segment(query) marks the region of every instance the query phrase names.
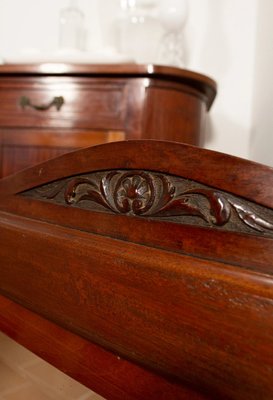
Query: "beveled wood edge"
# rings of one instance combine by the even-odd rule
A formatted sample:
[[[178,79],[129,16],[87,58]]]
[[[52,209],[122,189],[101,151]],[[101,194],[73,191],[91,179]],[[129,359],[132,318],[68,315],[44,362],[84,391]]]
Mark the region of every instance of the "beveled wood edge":
[[[194,392],[187,388],[180,385],[122,358],[117,354],[112,353],[93,343],[75,334],[23,307],[4,296],[0,295],[0,330],[5,334],[66,374],[107,399],[118,400],[124,395],[129,400],[150,400],[154,398],[161,399],[180,400],[186,399],[201,400],[206,398]],[[59,358],[57,354],[62,354]]]
[[[160,172],[187,178],[220,190],[239,196],[273,209],[273,168],[244,159],[222,153],[174,142],[150,140],[131,140],[104,144],[71,152],[7,177],[0,181],[0,204],[2,198],[66,177],[97,171],[116,169],[134,169]],[[156,170],[154,160],[156,160]]]
[[[46,63],[40,64],[6,64],[0,65],[0,75],[16,75],[20,76],[33,75],[52,75],[63,76],[67,75],[71,76],[116,77],[138,77],[159,78],[165,80],[180,82],[193,87],[205,95],[207,107],[209,110],[217,94],[217,84],[213,79],[203,74],[185,69],[151,64],[109,64],[77,64],[55,63]]]
[[[154,267],[165,272],[177,271],[182,261],[184,264],[183,270],[178,272],[184,275],[186,270],[197,278],[203,278],[205,273],[213,275],[222,281],[227,281],[229,285],[235,286],[238,290],[243,289],[254,295],[259,295],[263,297],[273,299],[273,280],[270,275],[251,270],[244,268],[238,269],[238,267],[229,262],[223,263],[213,259],[209,260],[197,257],[191,254],[182,254],[162,249],[156,246],[140,245],[132,241],[128,241],[121,238],[112,237],[78,229],[63,225],[36,219],[32,219],[27,217],[0,211],[0,220],[3,227],[5,226],[17,235],[18,231],[35,232],[40,235],[42,234],[61,239],[73,242],[76,238],[78,244],[81,240],[86,245],[90,246],[97,251],[102,248],[107,250],[108,254],[113,254],[122,248],[126,249],[126,254],[121,252],[123,258],[130,262],[136,259],[144,260],[141,252],[145,253],[147,257],[145,269],[149,265],[152,271]],[[148,257],[151,251],[155,254],[158,259],[163,255],[170,259],[170,263],[158,265],[157,260],[152,257]],[[139,267],[144,268],[139,262]]]

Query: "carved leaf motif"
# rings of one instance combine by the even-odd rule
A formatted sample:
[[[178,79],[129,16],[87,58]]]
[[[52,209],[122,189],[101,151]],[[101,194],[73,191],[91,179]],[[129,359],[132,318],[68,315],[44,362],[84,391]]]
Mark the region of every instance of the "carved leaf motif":
[[[116,171],[112,171],[105,176],[103,176],[100,182],[100,191],[103,197],[108,204],[110,204],[110,208],[114,211],[117,212],[117,211],[113,202],[111,201],[113,196],[112,193],[111,189],[112,187],[112,181],[118,174],[118,172]]]
[[[184,193],[191,194],[198,194],[204,196],[208,200],[210,208],[211,217],[209,222],[212,222],[213,224],[221,226],[228,222],[230,218],[231,212],[231,208],[227,200],[221,193],[206,189],[193,189],[188,191]]]
[[[155,210],[151,211],[156,212],[158,213],[168,204],[169,204],[174,197],[176,190],[175,186],[171,183],[167,177],[163,175],[159,175],[161,176],[157,176],[160,180],[160,182],[162,185],[161,191],[159,197],[158,195],[158,199]]]
[[[75,204],[81,201],[86,200],[93,201],[111,210],[113,210],[109,204],[105,199],[103,195],[96,185],[93,181],[87,178],[75,178],[70,181],[67,186],[65,190],[64,196],[65,200],[68,204]]]
[[[192,201],[190,197],[185,195],[186,196],[184,196],[180,198],[176,198],[169,202],[164,205],[159,211],[155,212],[152,216],[187,216],[185,215],[192,216],[198,216],[204,219],[205,220],[207,220],[206,215],[200,210],[199,206]]]
[[[201,224],[200,219],[211,225],[231,227],[232,230],[245,231],[252,229],[265,233],[273,232],[273,223],[266,219],[272,210],[264,211],[262,207],[256,205],[252,208],[250,203],[229,194],[217,191],[212,188],[206,187],[196,182],[149,171],[130,170],[126,171],[115,170],[113,171],[99,172],[51,183],[24,193],[25,196],[34,193],[34,198],[41,197],[59,203],[63,201],[71,205],[77,205],[82,208],[96,209],[96,204],[111,212],[122,214],[161,218],[177,217],[176,221],[182,223],[186,221],[183,217],[187,216],[192,217],[198,217],[200,222],[194,222],[194,218],[191,219],[191,223]],[[92,203],[87,206],[86,201]],[[82,201],[86,203],[79,205]]]
[[[267,230],[273,230],[273,224],[270,223],[264,219],[255,214],[253,211],[247,208],[241,204],[237,203],[234,201],[230,200],[230,204],[233,206],[237,213],[237,214],[242,221],[250,227],[258,231],[262,232],[266,229]]]
[[[176,196],[173,200],[164,205],[155,215],[168,216],[177,216],[181,215],[198,216],[202,218],[206,221],[212,223],[216,225],[223,225],[229,220],[230,216],[231,210],[230,206],[228,202],[220,193],[205,189],[193,189],[185,191]],[[202,195],[207,199],[208,203],[208,207],[201,207],[199,202],[191,195]]]

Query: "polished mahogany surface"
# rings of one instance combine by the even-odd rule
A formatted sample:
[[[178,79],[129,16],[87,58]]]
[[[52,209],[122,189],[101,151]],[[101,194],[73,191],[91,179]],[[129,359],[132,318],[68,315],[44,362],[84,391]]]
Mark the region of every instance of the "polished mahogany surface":
[[[150,65],[80,65],[58,64],[43,64],[39,65],[0,65],[0,176],[6,176],[19,170],[76,149],[101,143],[131,139],[157,139],[179,141],[202,146],[203,138],[201,133],[204,127],[206,115],[216,95],[216,85],[214,81],[203,75],[186,70]]]
[[[273,372],[273,172],[272,168],[227,155],[177,143],[153,141],[124,141],[94,147],[67,154],[1,180],[0,185],[0,294],[1,330],[73,377],[109,399],[271,399]]]
[[[162,66],[150,64],[146,65],[136,64],[104,64],[100,65],[72,64],[49,63],[47,64],[21,64],[23,65],[10,64],[0,65],[0,74],[5,75],[13,74],[18,75],[41,75],[45,74],[52,75],[66,75],[73,76],[82,75],[98,77],[100,76],[111,77],[125,76],[130,77],[146,77],[150,78],[155,77],[159,77],[167,81],[177,81],[196,88],[206,96],[206,103],[208,108],[210,108],[216,95],[217,90],[217,86],[214,80],[207,76],[193,71],[172,67]]]

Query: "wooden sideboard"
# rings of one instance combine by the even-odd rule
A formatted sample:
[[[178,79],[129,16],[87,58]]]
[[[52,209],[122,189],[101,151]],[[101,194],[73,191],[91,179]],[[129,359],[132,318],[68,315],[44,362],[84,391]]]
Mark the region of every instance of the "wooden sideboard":
[[[101,143],[130,139],[160,139],[183,142],[196,145],[202,145],[202,137],[201,133],[206,114],[214,100],[216,93],[216,83],[206,76],[189,71],[175,68],[150,65],[88,65],[43,64],[39,65],[0,65],[0,176],[4,176],[72,150]]]

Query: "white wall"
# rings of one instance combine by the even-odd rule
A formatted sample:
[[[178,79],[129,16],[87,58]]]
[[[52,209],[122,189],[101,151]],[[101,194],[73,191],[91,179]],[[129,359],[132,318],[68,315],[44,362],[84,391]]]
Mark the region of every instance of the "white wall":
[[[269,26],[269,15],[272,10],[273,0],[194,0],[188,0],[190,11],[185,33],[187,46],[187,68],[209,75],[217,81],[219,89],[218,95],[210,114],[205,147],[244,157],[258,157],[253,149],[249,152],[252,124],[254,120],[257,134],[252,135],[255,141],[266,143],[269,130],[272,129],[272,116],[270,110],[264,111],[268,114],[263,124],[269,128],[261,128],[261,113],[258,109],[266,110],[262,105],[266,101],[261,99],[264,91],[257,92],[258,82],[263,79],[265,64],[268,60],[268,56],[263,57],[260,53],[267,53],[271,42],[262,27],[267,17]],[[39,47],[43,50],[55,50],[58,46],[58,17],[60,8],[67,4],[67,0],[0,0],[0,55],[16,51],[23,47]],[[114,45],[116,38],[114,34],[114,20],[119,0],[79,0],[79,5],[85,14],[86,26],[88,33],[88,41],[87,46],[89,50],[97,46],[105,46]],[[264,4],[263,22],[259,14],[259,40],[264,43],[264,47],[256,49],[258,6]],[[260,161],[270,162],[265,152],[267,145],[261,145],[259,152]],[[254,74],[254,62],[258,50],[261,61]],[[255,118],[252,117],[253,105],[253,92],[255,86]],[[264,79],[263,88],[267,85],[268,81]],[[272,86],[269,93],[273,94]],[[259,136],[262,129],[263,134]],[[273,63],[271,58],[271,68]]]
[[[260,162],[273,166],[273,78],[273,4],[273,0],[264,0],[259,2],[258,17],[258,21],[255,70],[254,81],[253,112],[253,126],[250,144],[250,154],[251,158]]]
[[[252,86],[255,53],[256,11],[256,0],[190,0],[191,10],[189,25],[189,36],[188,41],[190,48],[189,68],[208,74],[217,81],[219,90],[215,103],[210,113],[209,126],[206,147],[244,157],[248,157],[248,145],[251,123]]]
[[[69,0],[0,0],[0,55],[5,54],[15,53],[23,48],[37,48],[46,51],[56,50],[58,48],[59,34],[59,15],[60,9],[67,6]],[[88,32],[88,49],[95,43],[101,45],[101,40],[97,7],[97,0],[80,0],[79,4],[85,15],[85,21]]]

